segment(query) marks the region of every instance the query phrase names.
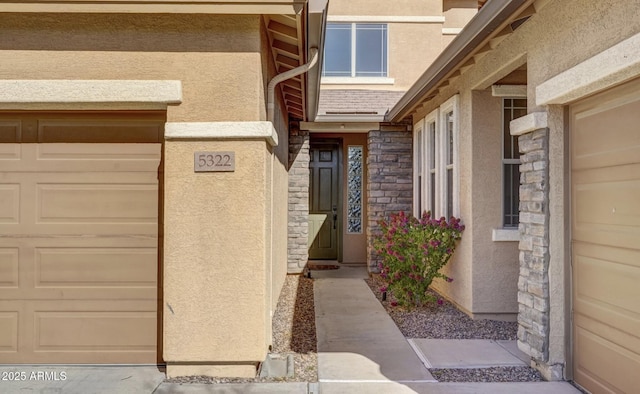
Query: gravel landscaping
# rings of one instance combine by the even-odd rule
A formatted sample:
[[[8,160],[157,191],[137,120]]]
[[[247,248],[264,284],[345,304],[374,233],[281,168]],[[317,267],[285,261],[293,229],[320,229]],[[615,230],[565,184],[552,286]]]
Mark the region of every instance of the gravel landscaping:
[[[436,304],[407,310],[403,308],[390,306],[394,300],[392,295],[388,293],[387,301],[382,301],[382,293],[380,289],[384,286],[384,282],[375,274],[370,278],[365,280],[371,289],[406,338],[447,339],[479,339],[502,340],[515,340],[517,336],[517,323],[491,320],[474,320],[459,310],[449,302],[443,299],[441,305]],[[437,293],[432,293],[437,297]]]
[[[300,275],[287,275],[274,315],[272,327],[273,333],[273,345],[271,353],[284,356],[293,355],[295,375],[291,378],[257,378],[252,379],[226,378],[202,376],[188,376],[166,379],[170,383],[205,383],[209,384],[226,383],[275,382],[317,382],[317,346],[313,289],[313,280],[305,278]]]
[[[390,305],[394,301],[393,294],[387,293],[387,299],[383,301],[382,289],[385,285],[378,275],[374,275],[370,278],[365,280],[374,294],[403,334],[407,338],[446,339],[475,339],[498,340],[517,340],[517,323],[492,320],[474,320],[459,310],[451,303],[443,299],[437,304],[414,308],[410,310]],[[499,367],[472,369],[429,369],[433,376],[440,382],[534,382],[543,381],[541,374],[536,370],[530,367]],[[438,293],[432,292],[434,296],[438,297]]]
[[[497,367],[473,369],[430,369],[431,374],[440,382],[536,382],[543,381],[541,374],[533,368],[521,366],[523,367]]]

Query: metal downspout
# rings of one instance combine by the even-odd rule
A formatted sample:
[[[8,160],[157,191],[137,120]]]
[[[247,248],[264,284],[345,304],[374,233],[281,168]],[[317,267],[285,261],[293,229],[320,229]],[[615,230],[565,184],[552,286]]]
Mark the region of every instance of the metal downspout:
[[[275,110],[275,88],[277,84],[288,79],[299,75],[306,72],[310,69],[315,66],[318,58],[318,48],[312,46],[309,50],[311,58],[307,63],[290,70],[277,75],[270,80],[267,89],[267,120],[273,123]]]

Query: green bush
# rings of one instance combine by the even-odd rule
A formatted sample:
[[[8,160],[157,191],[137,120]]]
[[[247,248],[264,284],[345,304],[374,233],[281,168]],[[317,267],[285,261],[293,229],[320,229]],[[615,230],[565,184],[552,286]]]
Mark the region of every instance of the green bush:
[[[425,212],[420,219],[401,212],[391,216],[388,221],[379,221],[383,233],[374,239],[374,248],[383,260],[379,265],[380,273],[387,283],[389,289],[397,300],[399,304],[406,307],[418,306],[437,300],[427,290],[434,278],[441,278],[449,282],[454,280],[439,272],[449,261],[455,249],[456,241],[460,239],[465,226],[460,224],[460,219],[452,217],[448,222],[444,217],[437,219],[432,219],[429,212]]]

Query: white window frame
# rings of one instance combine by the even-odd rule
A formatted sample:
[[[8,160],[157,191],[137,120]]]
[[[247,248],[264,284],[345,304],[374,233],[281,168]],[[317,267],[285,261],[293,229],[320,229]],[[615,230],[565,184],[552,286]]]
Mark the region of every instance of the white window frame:
[[[502,169],[501,186],[502,187],[501,191],[502,197],[501,196],[502,205],[501,203],[502,228],[507,230],[514,229],[518,230],[518,226],[507,226],[505,222],[505,210],[507,203],[504,198],[504,194],[507,178],[504,168],[504,164],[515,165],[521,165],[521,159],[510,159],[504,157],[504,137],[505,133],[511,134],[509,130],[505,130],[504,125],[504,120],[503,118],[501,130],[501,165]],[[520,95],[512,95],[501,97],[501,113],[504,117],[505,105],[505,100],[508,99],[512,100],[519,99],[527,99],[526,93],[524,96]]]
[[[439,117],[439,111],[437,108],[424,118],[425,139],[424,137],[425,149],[425,156],[424,160],[425,166],[424,173],[427,174],[428,180],[425,184],[426,186],[424,192],[425,197],[424,206],[429,208],[428,211],[431,211],[432,216],[437,214],[438,206],[438,186],[439,178],[438,173],[440,166],[438,161],[439,159],[438,139]],[[434,168],[430,169],[431,157],[431,151],[432,151],[429,139],[430,125],[434,124],[434,145],[433,150],[434,158]],[[431,185],[431,173],[435,173],[435,184]],[[431,195],[435,196],[435,201],[431,202]],[[432,193],[432,187],[436,190]],[[435,209],[431,210],[432,205]]]
[[[451,216],[459,217],[459,161],[458,154],[460,119],[459,118],[459,95],[455,95],[441,105],[439,109],[439,118],[440,122],[439,133],[439,137],[437,142],[439,155],[436,159],[439,167],[440,182],[438,188],[440,192],[435,194],[439,197],[440,201],[436,203],[439,210],[438,216],[444,216],[448,219]],[[447,142],[446,138],[447,128],[447,121],[446,117],[450,112],[453,119],[453,135],[452,164],[447,165]],[[447,212],[447,203],[448,197],[446,188],[447,176],[447,169],[452,169],[452,212]]]
[[[390,73],[389,66],[389,59],[390,55],[389,50],[389,23],[371,22],[353,22],[349,23],[333,22],[329,22],[337,24],[350,25],[351,29],[351,76],[349,77],[344,76],[340,77],[336,76],[322,76],[322,83],[350,83],[351,80],[356,81],[362,80],[364,82],[370,84],[376,84],[380,83],[385,84],[393,84],[394,80],[388,77]],[[356,37],[357,33],[356,26],[359,24],[374,24],[385,25],[386,29],[386,40],[385,44],[386,48],[386,53],[385,66],[387,75],[383,76],[356,76]]]
[[[419,165],[423,180],[422,189],[418,192],[418,170],[414,172],[414,202],[421,196],[420,204],[414,203],[414,216],[419,216],[418,207],[428,211],[433,204],[435,208],[431,216],[438,218],[445,215],[459,217],[460,213],[459,206],[459,130],[460,126],[459,111],[459,95],[455,95],[414,125],[414,156],[422,153],[421,160],[414,158],[414,170]],[[446,115],[452,112],[453,122],[453,137],[452,164],[446,164],[448,146],[446,137],[447,128]],[[447,213],[447,192],[446,188],[447,176],[447,169],[451,169],[453,178],[452,193],[452,212]],[[430,169],[431,157],[431,142],[429,138],[429,124],[434,124],[435,135],[433,151],[435,156],[434,160],[435,168]],[[432,205],[431,196],[431,179],[429,175],[435,171],[435,200]]]
[[[414,125],[413,140],[413,205],[413,213],[415,217],[419,218],[422,214],[421,210],[424,210],[425,205],[424,204],[425,198],[424,194],[425,188],[425,166],[426,153],[424,149],[426,148],[425,137],[424,118]],[[422,177],[422,182],[420,182],[420,177]]]

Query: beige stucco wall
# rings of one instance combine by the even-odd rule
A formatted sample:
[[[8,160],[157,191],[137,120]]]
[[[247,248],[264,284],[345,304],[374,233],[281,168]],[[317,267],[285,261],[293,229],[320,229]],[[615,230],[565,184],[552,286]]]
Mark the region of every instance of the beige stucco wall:
[[[443,44],[442,24],[411,24],[395,23],[389,25],[389,76],[394,79],[394,90],[399,90],[406,91],[413,84],[429,65],[434,61],[444,48]],[[417,40],[416,37],[429,37],[429,39]]]
[[[640,3],[632,0],[608,0],[589,3],[587,8],[581,0],[553,0],[537,4],[545,6],[538,9],[535,15],[484,57],[478,59],[475,65],[447,87],[442,89],[437,97],[420,109],[414,116],[414,120],[419,120],[458,91],[463,96],[472,90],[483,90],[523,64],[527,64],[528,96],[529,112],[539,111],[547,112],[550,138],[549,184],[550,196],[550,226],[549,241],[550,261],[549,274],[550,310],[550,326],[549,365],[566,362],[569,321],[567,317],[568,312],[568,254],[566,218],[569,214],[566,191],[567,175],[565,118],[562,106],[536,106],[536,87],[556,75],[571,68],[622,41],[640,32]],[[470,224],[465,216],[466,199],[474,198],[471,226],[483,226],[478,223],[475,210],[487,210],[491,208],[482,207],[483,186],[473,182],[473,194],[465,193],[461,177],[461,211],[466,224]],[[474,267],[474,276],[472,310],[482,310],[488,300],[482,296],[496,285],[493,281],[476,275]],[[474,261],[468,260],[467,265],[476,264],[477,256],[488,255],[479,244],[491,244],[478,238],[476,244],[476,230],[472,230],[473,235]],[[468,301],[453,288],[467,284],[455,282],[450,285],[451,289],[445,289],[452,298],[464,306]],[[475,113],[475,108],[465,99],[461,99],[461,110]],[[474,145],[486,144],[486,140],[474,137]],[[480,113],[477,125],[488,124],[489,120],[481,120],[484,114]],[[474,164],[483,162],[481,158],[474,155]],[[483,129],[479,127],[472,132],[482,135]],[[479,237],[488,236],[483,231],[479,230]],[[492,150],[479,146],[477,152],[481,153],[485,149]],[[475,289],[484,282],[485,289]],[[485,92],[474,93],[481,97]],[[461,153],[464,144],[461,136]]]
[[[0,79],[146,79],[182,81],[183,104],[168,108],[168,121],[223,121],[264,120],[264,111],[258,99],[261,87],[259,30],[260,16],[179,15],[67,14],[0,14]]]
[[[168,365],[167,375],[176,376],[171,364],[198,362],[237,362],[258,361],[263,358],[268,339],[265,334],[265,308],[267,267],[265,263],[267,198],[268,188],[266,177],[268,154],[264,141],[166,141],[165,147],[164,294],[164,358]],[[193,173],[193,155],[195,151],[234,151],[236,155],[236,168],[234,172],[208,173]]]
[[[502,159],[502,98],[492,96],[491,89],[471,92],[471,116],[472,164],[470,169],[472,174],[472,191],[471,200],[473,221],[474,225],[470,228],[473,240],[473,259],[471,268],[473,273],[473,299],[472,310],[475,315],[485,314],[490,315],[511,314],[511,316],[498,316],[502,318],[515,319],[515,315],[518,311],[517,298],[517,282],[519,273],[518,242],[496,242],[492,240],[493,229],[500,229],[502,225],[502,201],[503,179],[501,157]]]
[[[164,145],[163,271],[163,355],[169,376],[192,374],[254,376],[256,364],[264,359],[271,340],[271,320],[286,273],[287,233],[287,174],[288,135],[286,115],[281,109],[281,98],[278,94],[274,124],[280,145],[273,147],[263,138],[217,140],[215,134],[167,140]],[[17,14],[0,14],[0,79],[145,80],[178,80],[182,88],[182,103],[167,107],[167,122],[207,122],[215,127],[216,122],[236,122],[241,130],[245,121],[266,121],[266,87],[275,70],[262,19],[259,15],[229,15]],[[235,151],[236,167],[234,172],[194,173],[194,155],[196,151]],[[117,103],[119,109],[127,109],[127,103]]]
[[[351,17],[361,17],[374,16],[385,19],[375,19],[381,23],[388,23],[388,53],[389,58],[388,77],[393,79],[393,83],[377,84],[324,84],[322,89],[361,89],[406,91],[436,58],[444,48],[456,36],[443,34],[443,27],[456,28],[463,27],[475,14],[477,10],[477,3],[473,0],[450,0],[444,2],[440,0],[418,1],[419,0],[385,1],[379,0],[371,1],[359,0],[355,1],[343,0],[332,0],[329,9],[329,16]],[[436,17],[429,22],[420,21],[415,18]],[[424,36],[428,39],[417,39]]]
[[[445,17],[444,28],[463,28],[470,19],[474,17],[478,10],[477,8],[478,4],[477,0],[443,0],[443,13]]]
[[[437,0],[419,1],[413,0],[396,0],[392,2],[381,0],[331,0],[329,6],[329,15],[366,15],[389,16],[442,16],[442,0]]]

